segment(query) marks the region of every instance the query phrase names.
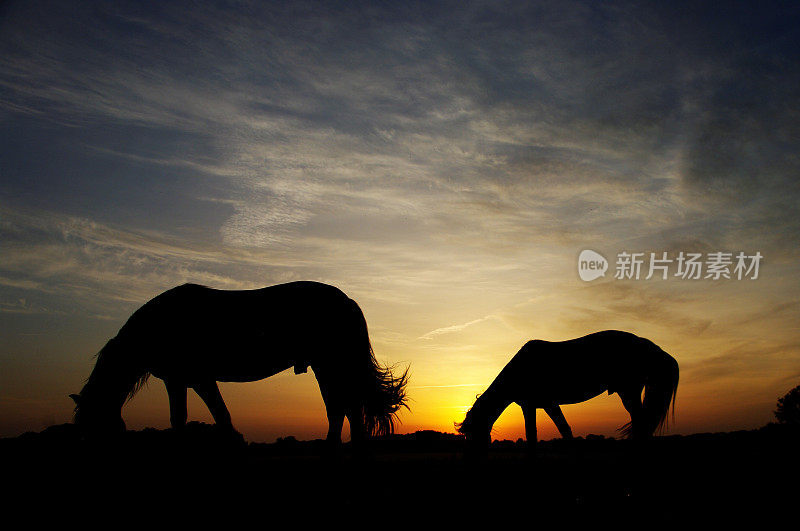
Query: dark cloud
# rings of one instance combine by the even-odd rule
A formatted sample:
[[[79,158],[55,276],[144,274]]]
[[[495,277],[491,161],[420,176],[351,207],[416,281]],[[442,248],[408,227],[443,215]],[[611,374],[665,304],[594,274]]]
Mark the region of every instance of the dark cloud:
[[[796,9],[779,3],[766,8],[745,3],[721,10],[708,3],[531,3],[404,4],[237,3],[212,5],[116,3],[67,8],[57,2],[10,5],[3,24],[0,95],[9,128],[26,130],[45,157],[71,169],[72,177],[45,169],[37,181],[12,171],[4,192],[17,201],[33,196],[74,197],[74,214],[103,217],[96,195],[110,202],[126,224],[151,217],[145,205],[164,201],[179,207],[157,212],[209,212],[206,206],[181,195],[181,190],[228,205],[230,242],[247,243],[246,233],[296,233],[308,221],[332,212],[324,196],[348,185],[375,196],[419,199],[425,189],[436,191],[435,204],[450,207],[434,214],[424,204],[416,215],[436,221],[457,218],[460,209],[486,216],[474,229],[502,231],[512,242],[541,226],[550,234],[591,234],[630,239],[619,227],[654,225],[674,240],[742,246],[765,231],[772,250],[794,240],[798,227],[792,214],[798,191],[793,144],[797,137]],[[102,158],[85,156],[77,142],[119,157],[112,168]],[[170,224],[220,225],[219,219],[184,215]],[[343,194],[337,203],[359,211],[361,199]],[[444,222],[445,237],[459,239],[455,223]],[[29,126],[33,116],[50,123],[50,131]],[[8,149],[29,160],[30,147],[14,145]],[[256,211],[267,222],[248,229]],[[227,178],[221,183],[204,180],[206,173]],[[253,242],[274,243],[284,238],[256,237]]]

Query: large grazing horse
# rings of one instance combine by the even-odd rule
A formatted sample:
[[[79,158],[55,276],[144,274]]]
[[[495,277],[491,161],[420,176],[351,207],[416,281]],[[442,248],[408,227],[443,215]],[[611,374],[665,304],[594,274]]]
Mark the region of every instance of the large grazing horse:
[[[340,444],[344,416],[348,417],[353,441],[357,444],[368,436],[393,432],[397,411],[406,405],[407,370],[398,377],[377,362],[372,351],[365,319],[358,305],[336,287],[314,282],[294,282],[255,290],[224,291],[187,283],[162,293],[137,310],[98,354],[96,364],[80,394],[71,396],[75,401],[75,424],[90,432],[126,429],[120,413],[123,404],[137,392],[151,374],[163,380],[168,392],[172,428],[181,428],[187,421],[187,388],[192,387],[207,405],[217,425],[233,431],[231,418],[218,389],[217,382],[248,382],[263,379],[293,367],[296,374],[312,368],[319,385],[329,421],[328,442]]]
[[[652,342],[627,332],[615,331],[602,331],[578,338],[560,342],[536,340],[527,342],[504,368],[484,393],[479,396],[461,424],[457,424],[458,431],[466,436],[469,450],[483,451],[489,442],[492,426],[503,411],[512,403],[520,404],[523,412],[529,450],[535,449],[536,437],[536,408],[543,408],[564,438],[572,438],[572,432],[559,406],[586,401],[606,391],[610,394],[618,393],[632,420],[619,430],[625,435],[635,438],[648,437],[666,424],[668,411],[671,403],[673,411],[679,376],[677,361]]]

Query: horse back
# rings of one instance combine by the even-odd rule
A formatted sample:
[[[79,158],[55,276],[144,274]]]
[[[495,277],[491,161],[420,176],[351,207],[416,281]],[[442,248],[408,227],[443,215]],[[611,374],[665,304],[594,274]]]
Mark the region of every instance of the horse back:
[[[303,372],[314,356],[319,356],[325,344],[341,344],[343,334],[354,335],[354,319],[363,316],[355,303],[336,287],[315,282],[295,282],[252,290],[218,290],[194,284],[185,284],[162,293],[137,310],[117,335],[139,351],[141,362],[150,367],[154,375],[182,374],[188,380],[204,375],[220,381],[249,381],[266,377],[294,365],[298,372]]]
[[[219,290],[195,284],[185,284],[171,289],[157,296],[138,309],[126,323],[121,331],[136,334],[141,333],[140,327],[148,329],[194,329],[202,333],[201,326],[210,326],[209,332],[231,328],[276,324],[302,326],[303,321],[345,306],[351,301],[339,288],[315,282],[295,282],[252,290]]]
[[[668,355],[650,341],[630,333],[610,330],[591,334],[578,338],[557,342],[533,340],[525,344],[504,370],[505,377],[517,380],[515,384],[526,388],[542,390],[546,394],[557,394],[562,390],[568,395],[586,399],[606,391],[611,394],[626,386],[643,386],[654,359]]]

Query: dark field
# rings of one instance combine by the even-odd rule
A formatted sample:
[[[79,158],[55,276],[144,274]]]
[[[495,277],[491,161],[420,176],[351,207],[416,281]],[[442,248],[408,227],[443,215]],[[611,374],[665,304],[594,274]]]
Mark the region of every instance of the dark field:
[[[73,520],[111,513],[132,520],[154,517],[176,521],[219,519],[235,522],[246,515],[269,520],[275,513],[301,524],[333,518],[400,525],[418,518],[443,518],[460,527],[480,516],[492,518],[496,526],[510,518],[594,518],[644,514],[656,521],[701,517],[736,520],[740,514],[756,515],[764,525],[779,515],[796,516],[800,502],[798,484],[800,432],[790,427],[772,424],[758,430],[728,433],[659,437],[644,444],[592,436],[572,441],[540,441],[537,457],[528,457],[521,443],[495,442],[486,460],[474,462],[463,458],[463,441],[455,436],[426,431],[374,440],[369,458],[354,459],[347,444],[338,458],[325,458],[322,441],[299,442],[290,437],[271,444],[237,444],[223,439],[212,426],[192,423],[183,434],[153,430],[128,432],[116,442],[90,443],[77,439],[71,425],[54,426],[40,433],[0,440],[4,485],[12,487],[4,499],[8,508],[38,519],[66,511]]]

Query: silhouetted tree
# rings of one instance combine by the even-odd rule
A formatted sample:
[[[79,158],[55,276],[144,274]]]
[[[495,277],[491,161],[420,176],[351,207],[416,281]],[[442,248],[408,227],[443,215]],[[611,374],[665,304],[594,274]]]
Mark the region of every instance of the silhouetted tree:
[[[787,424],[800,425],[800,386],[797,386],[777,401],[777,407],[774,413],[778,421],[783,424]]]

